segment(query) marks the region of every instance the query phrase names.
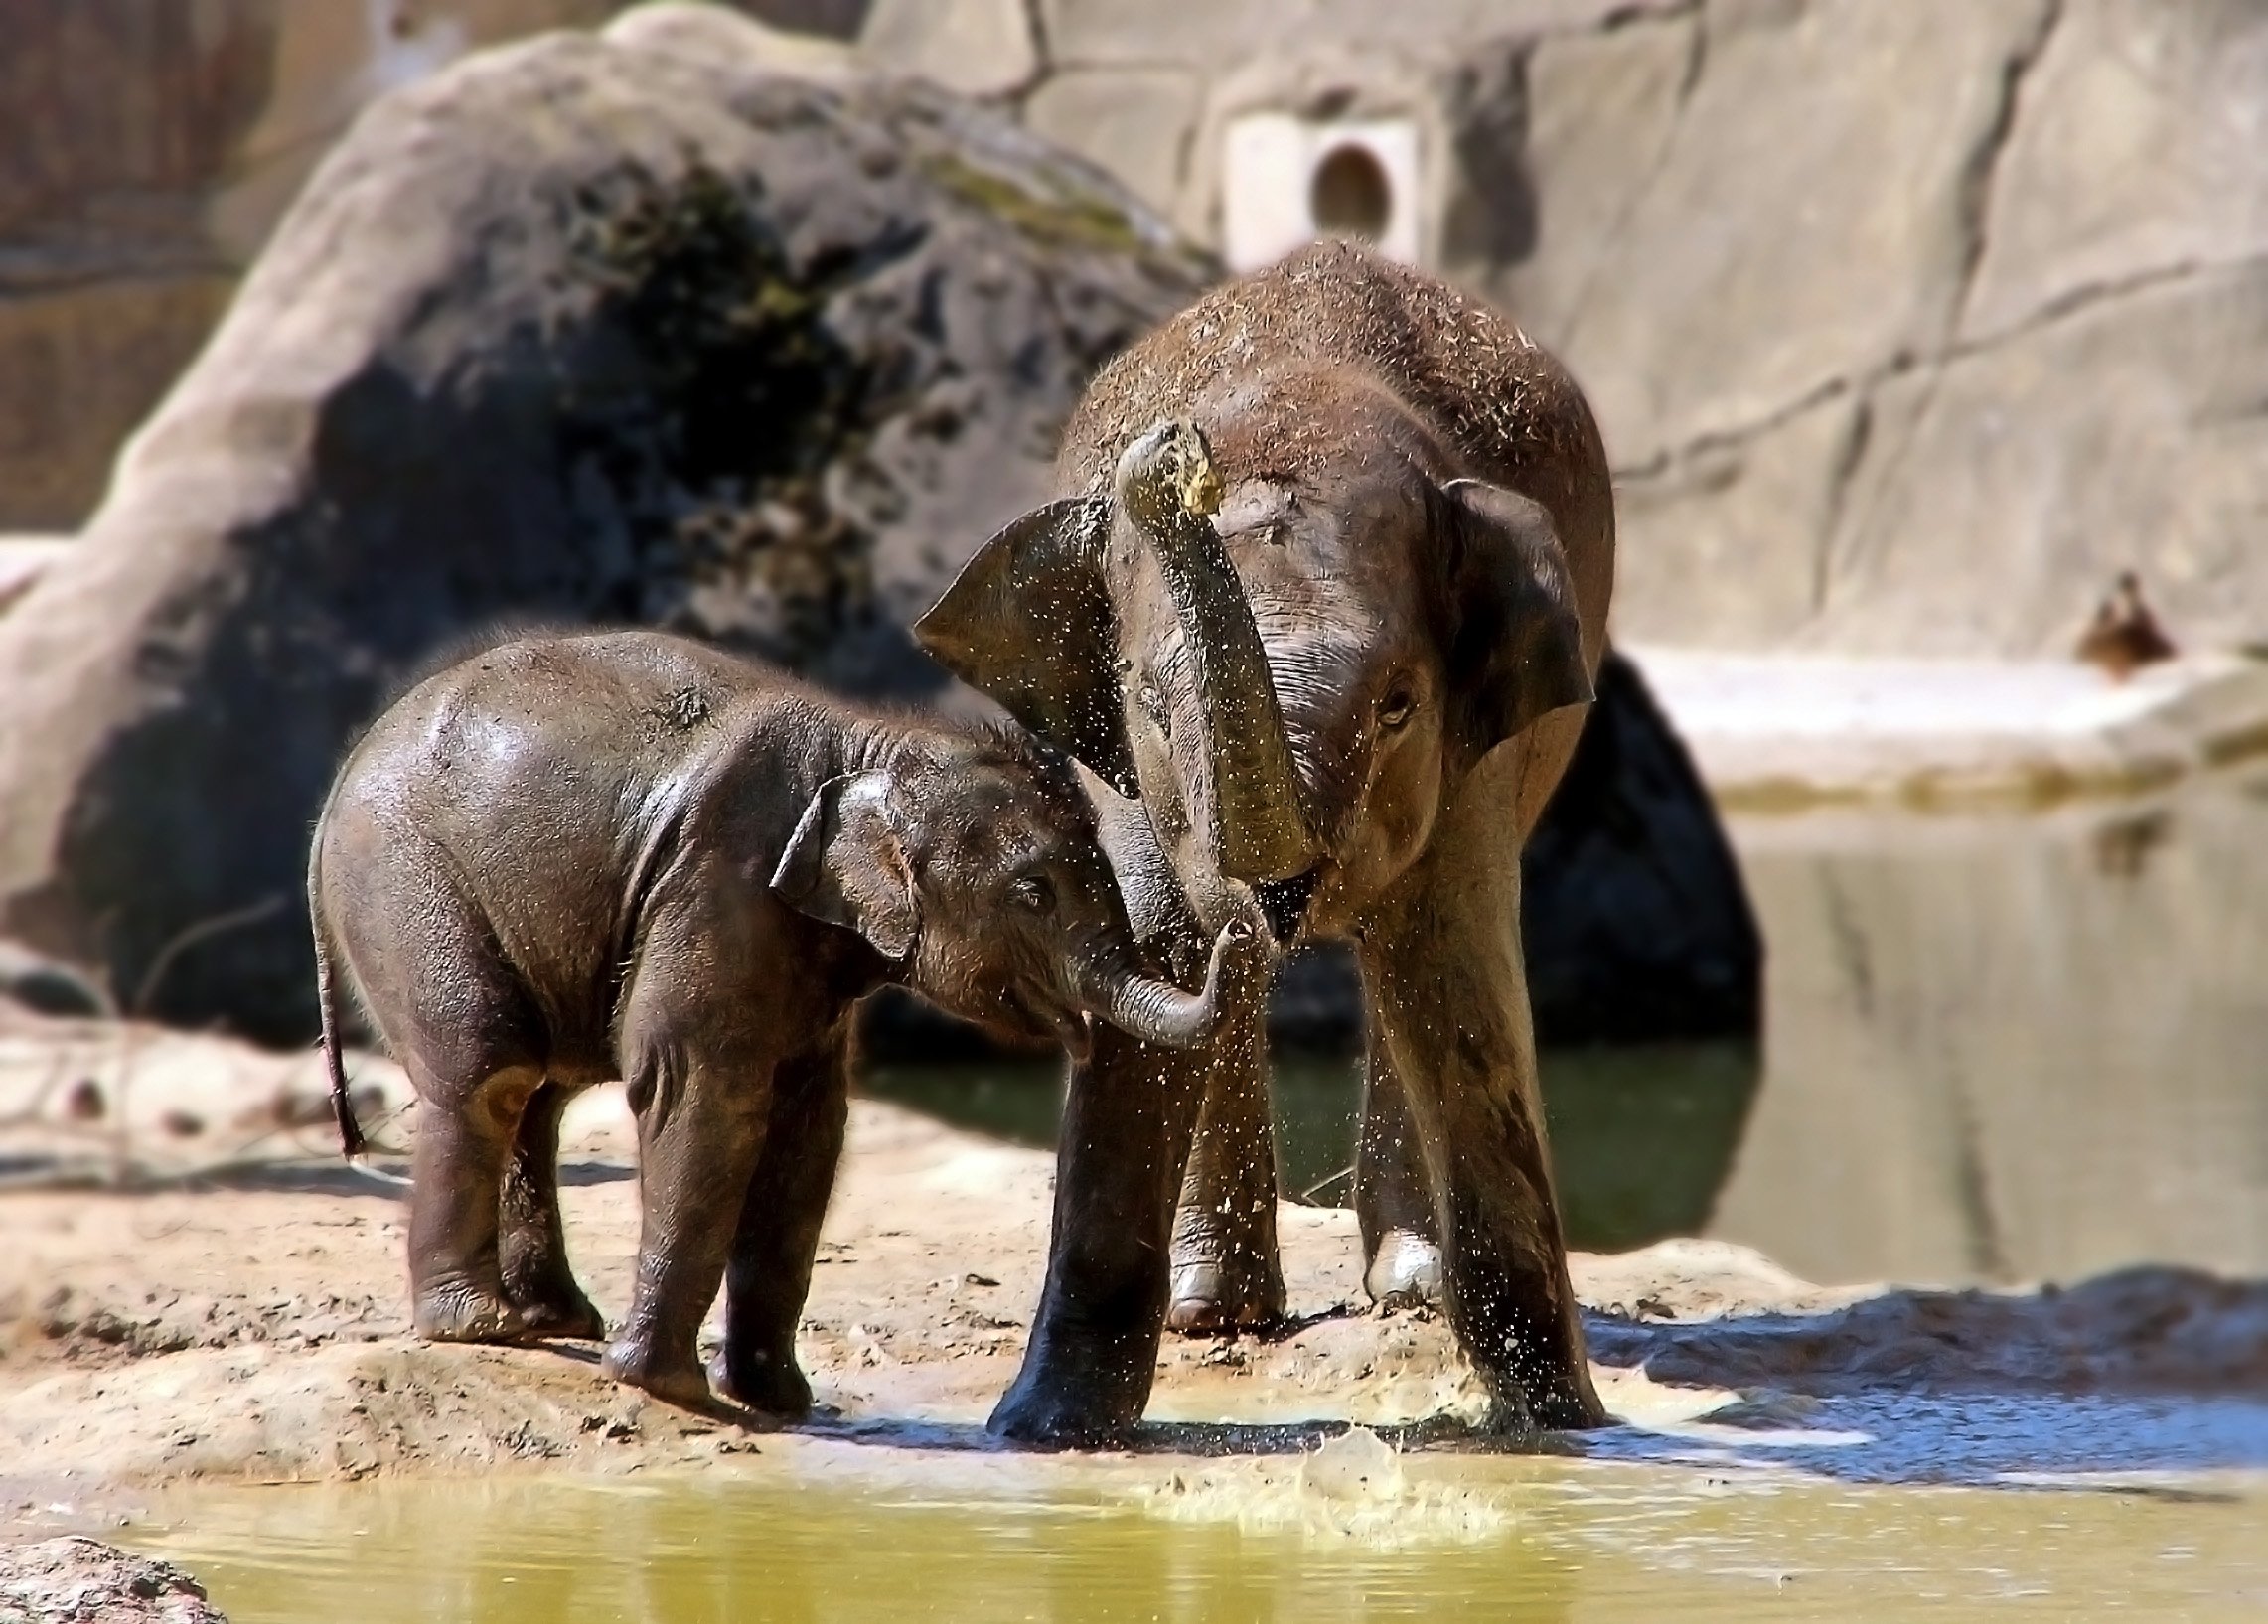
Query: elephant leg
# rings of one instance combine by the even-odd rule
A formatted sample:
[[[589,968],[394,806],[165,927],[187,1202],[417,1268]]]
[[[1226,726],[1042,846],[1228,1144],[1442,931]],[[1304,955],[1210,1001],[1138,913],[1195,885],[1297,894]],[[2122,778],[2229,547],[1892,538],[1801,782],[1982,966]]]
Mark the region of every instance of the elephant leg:
[[[422,1102],[414,1149],[409,1251],[413,1326],[418,1337],[434,1342],[505,1342],[523,1339],[529,1328],[504,1291],[499,1249],[500,1196],[507,1158],[526,1105],[542,1080],[533,1066],[513,1066],[485,1074],[469,1085],[450,1087],[412,1073]]]
[[[1519,878],[1517,838],[1500,824],[1501,790],[1478,771],[1441,820],[1427,854],[1366,926],[1361,952],[1372,1025],[1408,1098],[1439,1223],[1446,1307],[1467,1355],[1493,1394],[1495,1425],[1510,1430],[1601,1424],[1606,1417],[1590,1382],[1553,1187],[1518,928]]]
[[[1355,1177],[1355,1201],[1366,1268],[1363,1285],[1373,1301],[1390,1308],[1442,1302],[1441,1265],[1438,1227],[1418,1129],[1403,1083],[1395,1073],[1388,1047],[1374,1033],[1368,1049]]]
[[[603,1318],[579,1285],[568,1262],[557,1186],[558,1137],[561,1118],[574,1091],[548,1079],[536,1088],[522,1113],[505,1171],[500,1216],[500,1257],[503,1292],[533,1336],[594,1339],[605,1335]]]
[[[697,1356],[698,1331],[722,1281],[744,1195],[764,1142],[772,1069],[771,1061],[705,1053],[660,1035],[632,1047],[630,1098],[639,1125],[642,1222],[637,1271],[630,1309],[603,1361],[607,1376],[674,1403],[695,1407],[709,1402],[708,1380]]]
[[[1265,1053],[1265,989],[1233,1007],[1214,1046],[1173,1230],[1168,1327],[1184,1334],[1215,1335],[1280,1323],[1286,1306],[1277,1237],[1278,1182]]]
[[[1123,1435],[1138,1421],[1151,1386],[1166,1304],[1171,1221],[1208,1069],[1206,1055],[1153,1049],[1098,1023],[1090,1058],[1073,1068],[1061,1131],[1048,1273],[1020,1374],[990,1415],[991,1432],[1023,1443],[1059,1446],[1096,1445]]]
[[[842,1150],[847,1111],[848,1036],[844,1028],[820,1050],[781,1065],[776,1071],[762,1151],[748,1185],[726,1271],[727,1306],[724,1343],[709,1372],[717,1391],[751,1408],[785,1416],[802,1416],[810,1410],[812,1392],[796,1358],[795,1337],[809,1291],[818,1241]]]

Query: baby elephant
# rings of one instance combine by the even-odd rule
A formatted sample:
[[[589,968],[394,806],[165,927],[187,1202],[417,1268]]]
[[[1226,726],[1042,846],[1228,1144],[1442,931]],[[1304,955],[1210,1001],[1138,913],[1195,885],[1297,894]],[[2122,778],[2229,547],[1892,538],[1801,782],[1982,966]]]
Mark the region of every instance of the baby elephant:
[[[668,635],[616,633],[509,642],[424,681],[378,720],[340,771],[315,838],[309,883],[327,1059],[350,1156],[361,1150],[339,1064],[334,966],[341,965],[421,1098],[408,1257],[416,1332],[431,1340],[484,1341],[603,1334],[566,1261],[554,1175],[559,1114],[569,1095],[597,1081],[625,1080],[641,1142],[642,1234],[633,1302],[605,1361],[611,1376],[679,1403],[707,1399],[695,1334],[723,1278],[729,1303],[717,1388],[753,1408],[800,1414],[811,1401],[793,1344],[842,1139],[853,1005],[893,981],[988,1027],[1084,1044],[1090,1014],[1157,1045],[1200,1043],[1215,1025],[1226,955],[1239,970],[1260,936],[1240,923],[1216,939],[1200,994],[1143,975],[1118,890],[1069,763],[1012,728],[958,728],[850,707],[763,666]]]

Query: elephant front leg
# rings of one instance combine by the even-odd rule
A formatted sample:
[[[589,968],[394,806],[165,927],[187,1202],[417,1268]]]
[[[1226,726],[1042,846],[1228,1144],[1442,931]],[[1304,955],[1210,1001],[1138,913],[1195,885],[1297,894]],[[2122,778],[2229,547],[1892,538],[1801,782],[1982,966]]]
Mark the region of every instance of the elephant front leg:
[[[710,1399],[707,1377],[697,1357],[697,1333],[722,1281],[744,1195],[763,1143],[771,1068],[769,1061],[740,1061],[688,1052],[674,1042],[645,1043],[629,1070],[630,1098],[639,1125],[642,1222],[633,1303],[603,1362],[607,1376],[674,1403],[697,1408]]]
[[[726,1320],[723,1347],[711,1364],[710,1377],[719,1392],[750,1408],[785,1417],[801,1417],[810,1410],[813,1393],[796,1357],[795,1338],[809,1292],[818,1241],[843,1147],[847,1110],[847,1032],[817,1053],[782,1064],[776,1071],[762,1152],[748,1184],[726,1271]]]
[[[1090,1059],[1073,1069],[1061,1133],[1047,1280],[1021,1370],[989,1420],[993,1433],[1024,1443],[1057,1446],[1098,1446],[1123,1435],[1138,1421],[1149,1395],[1166,1305],[1170,1228],[1207,1070],[1204,1055],[1152,1049],[1099,1024]]]
[[[557,1170],[559,1126],[573,1091],[547,1080],[536,1089],[522,1113],[506,1168],[500,1212],[499,1252],[504,1295],[525,1321],[531,1336],[596,1339],[605,1335],[604,1320],[577,1282],[568,1261],[558,1197]]]
[[[1417,1124],[1386,1044],[1374,1033],[1368,1050],[1355,1175],[1355,1204],[1363,1247],[1366,1294],[1389,1309],[1443,1301],[1439,1234]]]
[[[1518,930],[1517,859],[1454,839],[1451,831],[1367,931],[1362,956],[1373,1029],[1406,1091],[1436,1206],[1449,1318],[1475,1368],[1490,1388],[1499,1429],[1575,1428],[1600,1424],[1607,1418],[1591,1384],[1553,1187]]]
[[[1213,1335],[1274,1325],[1282,1320],[1286,1304],[1277,1237],[1278,1182],[1265,1056],[1265,988],[1241,1000],[1225,1021],[1211,1059],[1173,1230],[1168,1327],[1184,1334]]]

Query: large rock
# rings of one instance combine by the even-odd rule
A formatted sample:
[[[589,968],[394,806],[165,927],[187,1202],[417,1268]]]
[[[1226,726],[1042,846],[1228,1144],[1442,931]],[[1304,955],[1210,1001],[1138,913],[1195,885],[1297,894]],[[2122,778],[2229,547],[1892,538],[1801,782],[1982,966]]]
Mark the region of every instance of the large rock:
[[[82,538],[0,623],[0,934],[96,972],[123,1003],[280,1038],[305,1034],[311,1011],[300,880],[307,832],[344,742],[405,676],[452,640],[501,617],[663,623],[791,661],[850,688],[915,695],[943,681],[902,631],[989,529],[1042,496],[1059,423],[1099,362],[1193,292],[1208,268],[1103,176],[939,90],[841,75],[832,85],[767,71],[773,37],[725,12],[640,12],[607,37],[557,35],[473,60],[378,103],[324,163],[204,355],[123,458],[110,496]]]
[[[1763,942],[1747,901],[1740,869],[1692,762],[1631,661],[1610,650],[1597,678],[1598,698],[1569,769],[1524,855],[1522,908],[1530,989],[1540,1038],[1568,1043],[1751,1035],[1760,1027]]]
[[[209,1602],[204,1587],[182,1570],[163,1561],[138,1557],[85,1537],[66,1537],[0,1550],[0,1620],[49,1621],[61,1624],[226,1624],[225,1616]]]

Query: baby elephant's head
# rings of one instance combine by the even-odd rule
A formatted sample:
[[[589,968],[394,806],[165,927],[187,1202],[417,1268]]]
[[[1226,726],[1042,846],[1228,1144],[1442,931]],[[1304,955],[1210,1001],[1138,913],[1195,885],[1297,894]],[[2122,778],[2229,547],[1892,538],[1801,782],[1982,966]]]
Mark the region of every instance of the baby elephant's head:
[[[1263,952],[1250,925],[1234,922],[1215,941],[1203,988],[1194,994],[1145,974],[1116,881],[1097,841],[1092,812],[1067,760],[1018,731],[1004,730],[972,739],[934,762],[848,774],[824,784],[807,809],[771,882],[776,893],[802,912],[857,932],[896,967],[903,983],[960,1016],[1016,1036],[1059,1037],[1074,1054],[1085,1053],[1088,1016],[1100,1017],[1144,1042],[1186,1048],[1210,1038],[1222,1014],[1222,969],[1232,954]]]

